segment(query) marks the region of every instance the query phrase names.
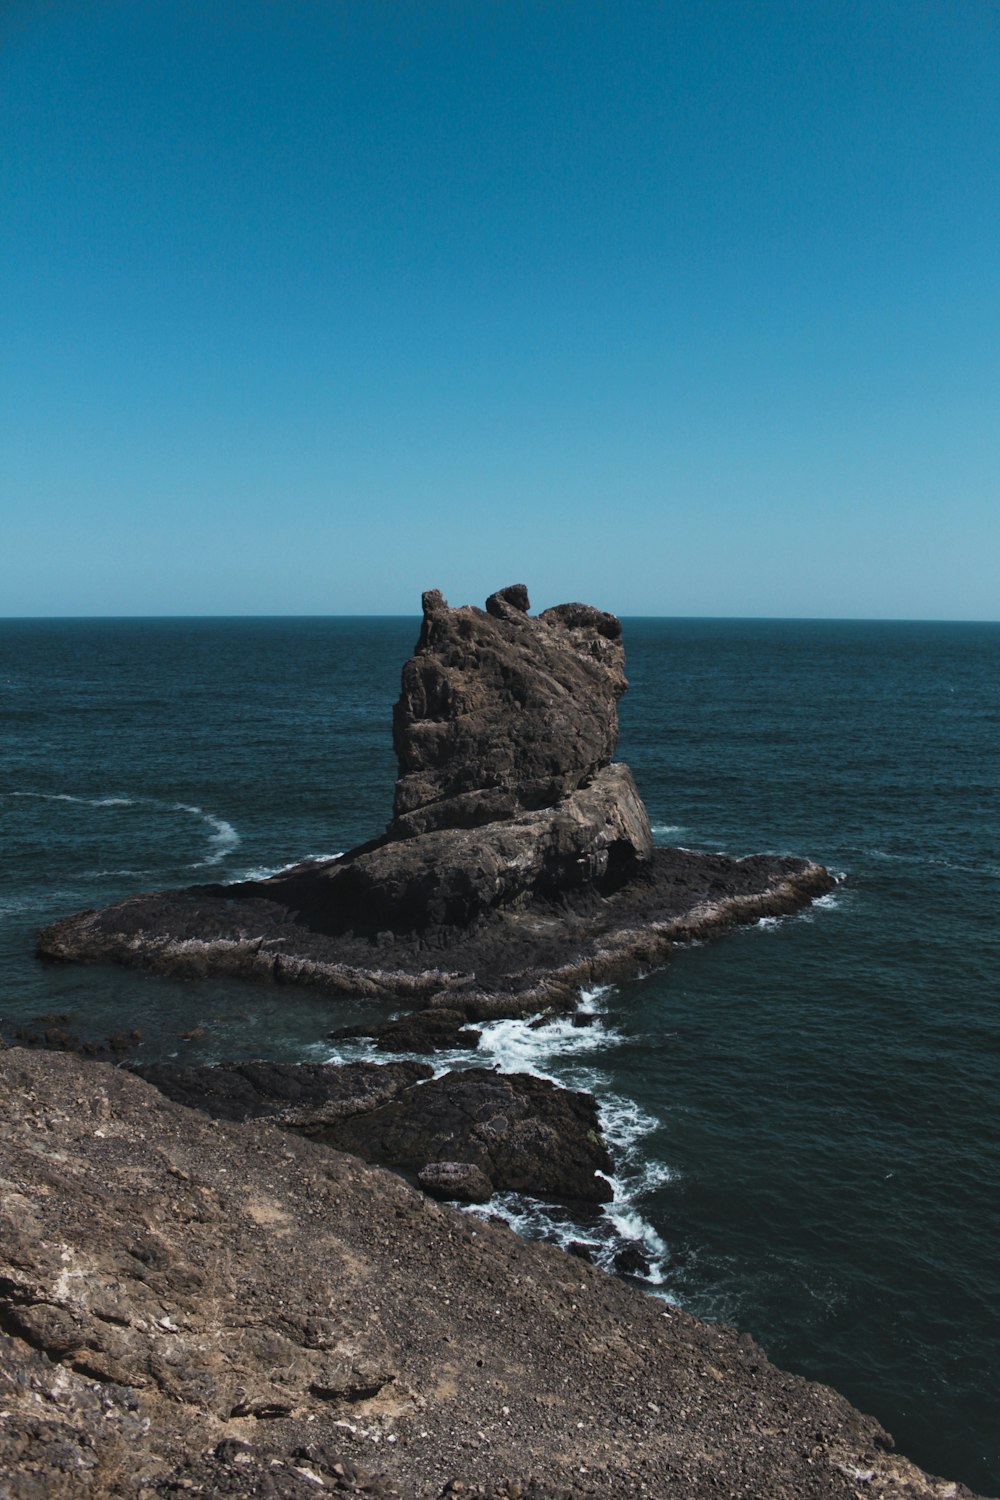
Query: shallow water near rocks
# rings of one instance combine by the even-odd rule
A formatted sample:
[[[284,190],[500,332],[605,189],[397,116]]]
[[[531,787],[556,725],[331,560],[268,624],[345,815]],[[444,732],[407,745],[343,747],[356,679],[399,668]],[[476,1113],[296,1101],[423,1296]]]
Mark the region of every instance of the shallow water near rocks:
[[[504,1199],[503,1212],[526,1231],[586,1242],[605,1261],[624,1237],[645,1239],[656,1293],[753,1332],[776,1362],[835,1385],[881,1420],[915,1461],[989,1493],[1000,1490],[1000,1260],[1000,1133],[995,1106],[1000,1060],[1000,808],[1000,625],[635,620],[624,622],[631,690],[622,703],[622,758],[630,761],[660,842],[738,853],[795,852],[826,862],[844,882],[812,910],[678,952],[661,972],[584,997],[593,1024],[494,1022],[480,1052],[438,1059],[532,1070],[596,1093],[616,1156],[616,1202],[592,1224],[520,1200]],[[5,752],[0,789],[0,1031],[43,1012],[69,1013],[85,1037],[139,1028],[136,1056],[197,1062],[252,1056],[307,1059],[370,1054],[366,1044],[331,1044],[327,1032],[373,1014],[366,1005],[226,981],[190,985],[124,970],[42,966],[32,957],[35,932],[55,916],[161,886],[240,877],[343,849],[377,831],[389,817],[394,774],[389,715],[416,619],[0,621],[0,696]]]

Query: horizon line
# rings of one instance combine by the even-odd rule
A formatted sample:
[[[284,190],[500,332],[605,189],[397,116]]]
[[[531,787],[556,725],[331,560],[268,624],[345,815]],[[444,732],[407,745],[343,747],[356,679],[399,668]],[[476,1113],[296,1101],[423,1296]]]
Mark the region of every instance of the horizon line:
[[[187,621],[368,620],[401,620],[421,621],[420,612],[368,612],[194,613],[188,614],[163,612],[147,614],[132,613],[110,614],[42,614],[0,615],[0,624],[25,623],[85,622],[96,623],[164,621]],[[839,615],[688,614],[621,614],[617,617],[623,621],[641,620],[753,623],[908,624],[1000,624],[1000,617]],[[529,612],[529,619],[539,616]]]

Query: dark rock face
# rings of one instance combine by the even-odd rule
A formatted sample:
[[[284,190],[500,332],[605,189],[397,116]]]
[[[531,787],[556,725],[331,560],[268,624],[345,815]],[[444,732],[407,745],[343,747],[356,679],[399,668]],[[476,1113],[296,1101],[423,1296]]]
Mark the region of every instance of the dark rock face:
[[[390,1052],[429,1053],[437,1051],[477,1047],[482,1032],[468,1025],[462,1013],[446,1009],[435,1009],[406,1015],[382,1024],[341,1027],[330,1033],[332,1040],[346,1040],[360,1038],[372,1038],[377,1049]]]
[[[484,1069],[461,1070],[429,1082],[433,1069],[420,1062],[389,1064],[356,1063],[340,1067],[257,1062],[198,1067],[151,1064],[134,1070],[172,1100],[228,1121],[266,1119],[368,1161],[420,1174],[426,1167],[444,1163],[476,1168],[476,1190],[518,1191],[559,1201],[599,1203],[613,1196],[606,1177],[613,1165],[601,1138],[596,1106],[590,1094],[568,1090],[529,1075],[500,1075]]]
[[[611,762],[618,739],[616,704],[626,689],[620,622],[613,616],[583,605],[563,605],[532,619],[525,586],[516,585],[491,596],[484,611],[470,606],[451,609],[437,590],[423,594],[423,625],[415,652],[403,669],[401,695],[394,711],[393,740],[399,763],[391,833],[405,837],[443,827],[475,826],[551,806]]]
[[[299,902],[312,927],[329,932],[418,931],[467,926],[492,909],[521,906],[532,897],[593,886],[612,887],[630,877],[653,852],[648,818],[627,766],[611,764],[618,737],[617,703],[626,687],[620,622],[613,616],[581,604],[562,605],[531,618],[525,586],[517,584],[490,597],[485,611],[471,606],[451,609],[437,590],[423,595],[424,622],[414,655],[403,668],[401,694],[394,711],[393,739],[399,763],[392,820],[383,838],[351,852],[325,870],[323,877],[292,875],[266,883],[269,895],[284,891]]]
[[[262,1061],[189,1067],[167,1064],[139,1065],[133,1070],[177,1103],[201,1110],[214,1118],[235,1121],[267,1118],[291,1128],[304,1130],[330,1124],[350,1116],[379,1109],[402,1091],[432,1076],[433,1070],[426,1064],[411,1062],[384,1065],[361,1062],[338,1068],[319,1064],[290,1064]]]
[[[430,1196],[446,1201],[455,1201],[469,1203],[486,1203],[493,1194],[493,1186],[489,1179],[479,1167],[463,1162],[448,1161],[427,1164],[418,1174],[418,1180],[421,1186]]]
[[[611,1201],[612,1187],[604,1174],[611,1174],[612,1162],[600,1136],[596,1105],[591,1095],[569,1090],[530,1075],[502,1075],[482,1068],[454,1072],[395,1096],[385,1107],[311,1132],[317,1138],[371,1162],[405,1168],[418,1173],[429,1164],[456,1160],[478,1167],[494,1188],[562,1201],[597,1203]]]

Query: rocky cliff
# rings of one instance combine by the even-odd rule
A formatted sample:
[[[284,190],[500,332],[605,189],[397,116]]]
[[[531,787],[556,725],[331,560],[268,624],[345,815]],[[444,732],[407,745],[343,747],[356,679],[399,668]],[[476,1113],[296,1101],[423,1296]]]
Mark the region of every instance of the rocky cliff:
[[[707,1325],[549,1246],[523,1244],[509,1230],[441,1206],[387,1172],[260,1120],[241,1125],[211,1119],[166,1100],[142,1079],[109,1065],[13,1048],[0,1053],[0,1495],[5,1500],[141,1500],[200,1495],[303,1500],[327,1493],[416,1500],[445,1495],[519,1500],[699,1500],[723,1496],[777,1500],[950,1500],[968,1491],[929,1477],[895,1454],[883,1430],[831,1390],[775,1369],[749,1337]]]

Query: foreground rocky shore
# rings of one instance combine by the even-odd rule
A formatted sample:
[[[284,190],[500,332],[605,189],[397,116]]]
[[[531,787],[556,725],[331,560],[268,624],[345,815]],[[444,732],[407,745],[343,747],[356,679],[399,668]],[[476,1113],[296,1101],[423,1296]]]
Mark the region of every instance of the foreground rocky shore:
[[[418,1500],[444,1494],[501,1497],[644,1497],[648,1500],[698,1500],[702,1497],[889,1497],[944,1500],[970,1492],[928,1476],[894,1453],[883,1430],[830,1389],[774,1369],[749,1337],[693,1318],[549,1246],[525,1244],[507,1229],[440,1205],[390,1173],[262,1120],[229,1124],[178,1105],[123,1068],[11,1047],[0,1054],[0,1490],[5,1500],[196,1495],[303,1497],[329,1492]]]

